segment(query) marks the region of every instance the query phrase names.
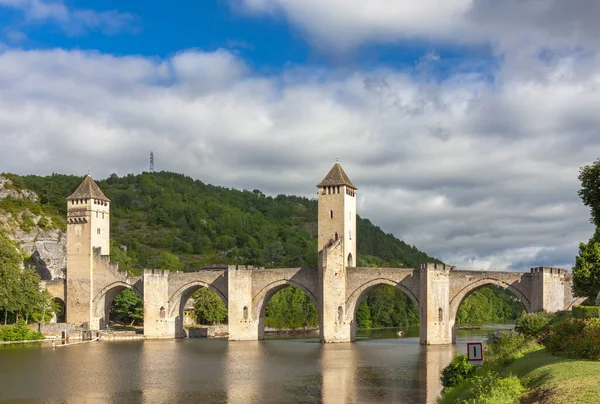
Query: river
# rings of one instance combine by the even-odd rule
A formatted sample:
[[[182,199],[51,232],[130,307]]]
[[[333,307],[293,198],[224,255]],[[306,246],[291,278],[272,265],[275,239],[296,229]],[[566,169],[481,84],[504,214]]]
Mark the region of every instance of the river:
[[[458,331],[456,346],[422,346],[418,344],[417,330],[407,330],[406,337],[398,338],[394,329],[358,331],[358,342],[341,344],[321,344],[317,338],[273,338],[260,341],[234,342],[218,339],[151,340],[144,341],[96,342],[53,349],[47,343],[40,346],[13,346],[0,348],[0,402],[55,403],[215,403],[423,403],[434,402],[441,389],[439,373],[451,359],[454,352],[465,352],[467,341],[481,341],[490,328],[507,327],[502,325],[485,327],[479,330]]]

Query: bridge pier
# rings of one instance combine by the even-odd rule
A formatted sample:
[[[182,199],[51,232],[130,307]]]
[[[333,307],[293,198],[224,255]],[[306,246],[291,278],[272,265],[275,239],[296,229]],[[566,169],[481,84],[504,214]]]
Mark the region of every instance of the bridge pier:
[[[169,282],[169,271],[165,270],[160,270],[146,269],[143,276],[144,294],[144,334],[145,338],[176,338],[176,318],[170,313],[168,288]]]
[[[318,278],[320,299],[319,322],[320,338],[321,342],[327,343],[340,342],[350,342],[352,338],[351,326],[353,318],[353,313],[347,313],[346,294],[346,278],[347,273],[343,251],[343,238],[328,243],[320,253],[319,260]]]
[[[228,292],[228,318],[229,340],[233,341],[262,339],[263,336],[259,335],[260,321],[261,314],[258,307],[253,307],[252,282],[252,270],[244,266],[230,265],[227,272]]]
[[[424,345],[432,345],[451,344],[454,319],[450,319],[450,271],[453,267],[442,264],[422,264],[419,271],[420,281],[420,343]]]

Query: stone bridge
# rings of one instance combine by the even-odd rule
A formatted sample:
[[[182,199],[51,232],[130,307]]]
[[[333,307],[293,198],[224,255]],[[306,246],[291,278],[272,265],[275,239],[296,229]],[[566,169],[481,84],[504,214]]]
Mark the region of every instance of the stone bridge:
[[[463,271],[444,264],[426,264],[418,268],[372,268],[346,267],[341,253],[344,240],[338,239],[321,252],[320,267],[268,269],[231,265],[224,269],[210,269],[186,273],[147,269],[141,277],[127,277],[124,273],[95,270],[106,274],[94,280],[93,314],[90,329],[103,328],[108,318],[108,311],[114,297],[125,288],[133,290],[144,299],[144,333],[147,338],[180,338],[186,335],[183,328],[183,307],[192,294],[201,287],[210,289],[220,297],[228,309],[230,340],[258,340],[264,337],[265,308],[272,296],[284,287],[293,286],[303,291],[315,305],[318,313],[320,338],[324,342],[346,342],[355,340],[357,307],[370,291],[381,285],[392,285],[406,294],[417,307],[420,319],[422,344],[447,344],[455,341],[455,320],[460,303],[472,292],[486,285],[496,285],[511,291],[522,304],[527,312],[544,311],[551,312],[568,309],[583,299],[575,299],[571,294],[572,278],[564,269],[538,267],[527,272]],[[65,291],[55,284],[48,284],[50,292],[61,295]]]
[[[319,263],[317,268],[282,268],[270,269],[236,266],[185,273],[148,269],[140,277],[130,277],[109,260],[109,201],[89,175],[67,201],[67,280],[47,282],[48,290],[65,303],[66,321],[85,325],[91,329],[101,329],[107,324],[111,305],[116,295],[126,288],[134,291],[144,300],[144,333],[147,338],[169,338],[184,337],[183,322],[183,307],[192,294],[201,287],[209,288],[220,297],[228,309],[229,340],[258,340],[264,337],[265,307],[276,292],[287,286],[293,286],[303,291],[314,303],[318,313],[320,339],[324,342],[346,342],[355,340],[356,313],[359,303],[372,289],[381,285],[392,285],[406,294],[417,307],[420,319],[420,340],[422,344],[445,344],[454,342],[456,315],[461,302],[472,292],[485,285],[497,285],[512,291],[528,312],[564,310],[583,300],[574,298],[572,292],[572,277],[563,269],[540,267],[525,272],[461,271],[444,264],[425,264],[418,268],[360,268],[353,265],[356,261],[356,189],[337,162],[318,187],[318,245]]]

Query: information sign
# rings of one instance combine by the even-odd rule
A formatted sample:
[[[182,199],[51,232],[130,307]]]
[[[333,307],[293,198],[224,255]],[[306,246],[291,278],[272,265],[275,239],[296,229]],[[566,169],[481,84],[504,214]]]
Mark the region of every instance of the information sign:
[[[480,342],[475,342],[473,343],[467,343],[467,354],[469,363],[476,365],[483,365],[483,344]]]

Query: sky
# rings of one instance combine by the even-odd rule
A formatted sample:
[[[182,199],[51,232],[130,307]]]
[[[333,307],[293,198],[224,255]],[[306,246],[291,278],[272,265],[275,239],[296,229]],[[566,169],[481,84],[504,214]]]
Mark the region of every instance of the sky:
[[[180,172],[207,183],[233,188],[316,197],[316,185],[338,159],[358,190],[358,213],[386,231],[460,269],[528,271],[532,266],[572,267],[580,243],[593,235],[588,210],[577,197],[579,168],[600,156],[600,0],[525,0],[246,0],[158,1],[0,0],[0,172],[47,175],[54,172],[81,175],[90,171],[95,178],[147,171],[150,151],[154,151],[155,169]]]

